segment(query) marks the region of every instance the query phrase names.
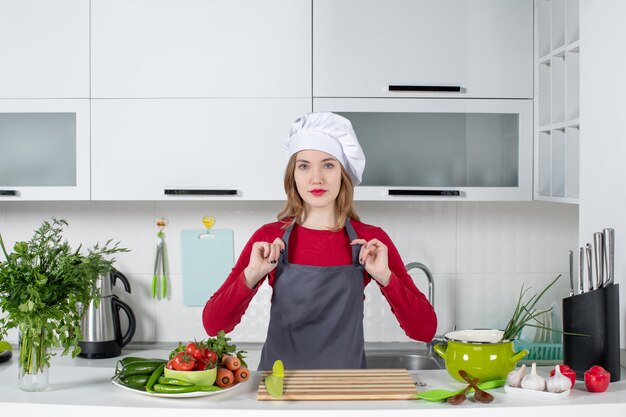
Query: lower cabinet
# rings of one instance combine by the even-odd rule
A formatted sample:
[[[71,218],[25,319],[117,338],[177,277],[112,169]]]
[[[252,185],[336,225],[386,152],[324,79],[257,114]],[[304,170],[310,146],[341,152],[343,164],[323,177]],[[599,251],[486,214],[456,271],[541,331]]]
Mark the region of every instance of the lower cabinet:
[[[92,99],[92,200],[284,200],[283,174],[287,159],[282,143],[289,131],[290,125],[298,116],[311,111],[311,98],[293,99]]]

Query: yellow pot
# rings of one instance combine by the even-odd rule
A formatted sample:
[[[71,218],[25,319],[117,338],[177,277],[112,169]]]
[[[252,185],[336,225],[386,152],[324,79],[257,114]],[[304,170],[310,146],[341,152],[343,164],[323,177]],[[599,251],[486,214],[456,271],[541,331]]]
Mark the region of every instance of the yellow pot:
[[[447,342],[435,345],[434,350],[444,359],[447,370],[452,377],[458,381],[465,382],[458,374],[459,370],[464,370],[474,377],[479,378],[483,382],[499,379],[506,379],[509,372],[516,368],[517,362],[527,355],[528,351],[524,349],[518,352],[514,350],[513,341],[501,340],[503,332],[498,330],[491,330],[475,329],[450,332],[444,335]]]

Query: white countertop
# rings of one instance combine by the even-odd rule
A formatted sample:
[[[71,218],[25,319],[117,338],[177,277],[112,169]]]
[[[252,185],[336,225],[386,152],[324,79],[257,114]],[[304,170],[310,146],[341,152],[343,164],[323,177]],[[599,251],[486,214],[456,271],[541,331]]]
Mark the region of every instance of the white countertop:
[[[45,392],[35,393],[23,392],[17,386],[17,368],[15,357],[10,361],[0,365],[0,409],[3,415],[55,415],[88,417],[108,416],[172,416],[175,411],[186,416],[204,416],[226,412],[229,417],[253,415],[258,416],[319,416],[321,412],[325,416],[338,414],[344,416],[380,416],[381,412],[390,411],[394,416],[414,416],[418,410],[427,411],[429,415],[495,416],[554,417],[555,413],[566,413],[567,417],[580,416],[590,417],[593,413],[608,416],[626,415],[626,380],[610,384],[609,391],[599,394],[588,393],[582,382],[578,381],[568,398],[556,400],[542,400],[521,398],[507,393],[501,388],[489,391],[497,398],[491,404],[483,405],[470,399],[461,405],[453,406],[443,403],[430,403],[422,400],[390,401],[256,401],[256,394],[261,374],[255,371],[251,379],[230,391],[222,394],[195,398],[179,398],[175,399],[152,397],[131,392],[112,385],[110,381],[117,358],[98,360],[63,357],[54,357],[50,371],[50,389]],[[444,370],[411,371],[412,376],[426,382],[428,386],[419,388],[420,391],[438,388],[448,389],[463,388],[462,384],[454,381]],[[125,355],[166,358],[167,350],[147,350],[143,351],[124,351]],[[539,373],[547,375],[550,368],[542,368]]]

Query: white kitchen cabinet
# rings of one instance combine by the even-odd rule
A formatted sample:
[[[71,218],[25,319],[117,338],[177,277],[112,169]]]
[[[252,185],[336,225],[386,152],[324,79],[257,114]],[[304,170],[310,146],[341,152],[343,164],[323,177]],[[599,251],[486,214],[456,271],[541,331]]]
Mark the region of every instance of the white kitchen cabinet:
[[[88,99],[48,99],[44,100],[26,99],[1,99],[0,104],[0,201],[31,200],[88,200],[90,196],[90,162],[89,113],[90,105]]]
[[[419,97],[472,98],[533,98],[533,0],[368,0],[313,0],[313,96],[318,97]]]
[[[0,0],[0,87],[0,98],[89,98],[89,0]]]
[[[287,159],[281,143],[287,135],[291,124],[298,116],[311,111],[311,99],[93,99],[92,107],[92,200],[284,200],[283,174]]]
[[[535,174],[534,199],[541,200],[577,204],[579,195],[579,154],[580,132],[579,109],[580,50],[579,39],[579,0],[535,0],[536,23],[535,108]]]
[[[91,0],[91,85],[93,98],[204,98],[227,97],[311,97],[311,2],[307,0]]]
[[[402,100],[388,98],[370,99],[314,98],[314,111],[332,111],[342,114],[351,121],[366,157],[366,166],[361,185],[355,188],[355,200],[416,201],[532,201],[533,124],[531,100],[406,99]]]

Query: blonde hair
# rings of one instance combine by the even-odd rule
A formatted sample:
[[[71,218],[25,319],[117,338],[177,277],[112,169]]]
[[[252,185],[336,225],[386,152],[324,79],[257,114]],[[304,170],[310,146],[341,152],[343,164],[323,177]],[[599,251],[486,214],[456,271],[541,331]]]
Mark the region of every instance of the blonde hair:
[[[296,154],[292,155],[286,166],[284,177],[284,187],[287,197],[286,205],[277,215],[278,220],[284,222],[283,229],[295,223],[302,224],[305,220],[307,215],[303,200],[298,191],[295,180]],[[337,221],[332,230],[339,231],[345,226],[345,222],[348,217],[358,221],[360,220],[353,205],[353,183],[350,176],[344,167],[340,163],[342,178],[339,192],[335,202],[335,208],[337,215]]]

